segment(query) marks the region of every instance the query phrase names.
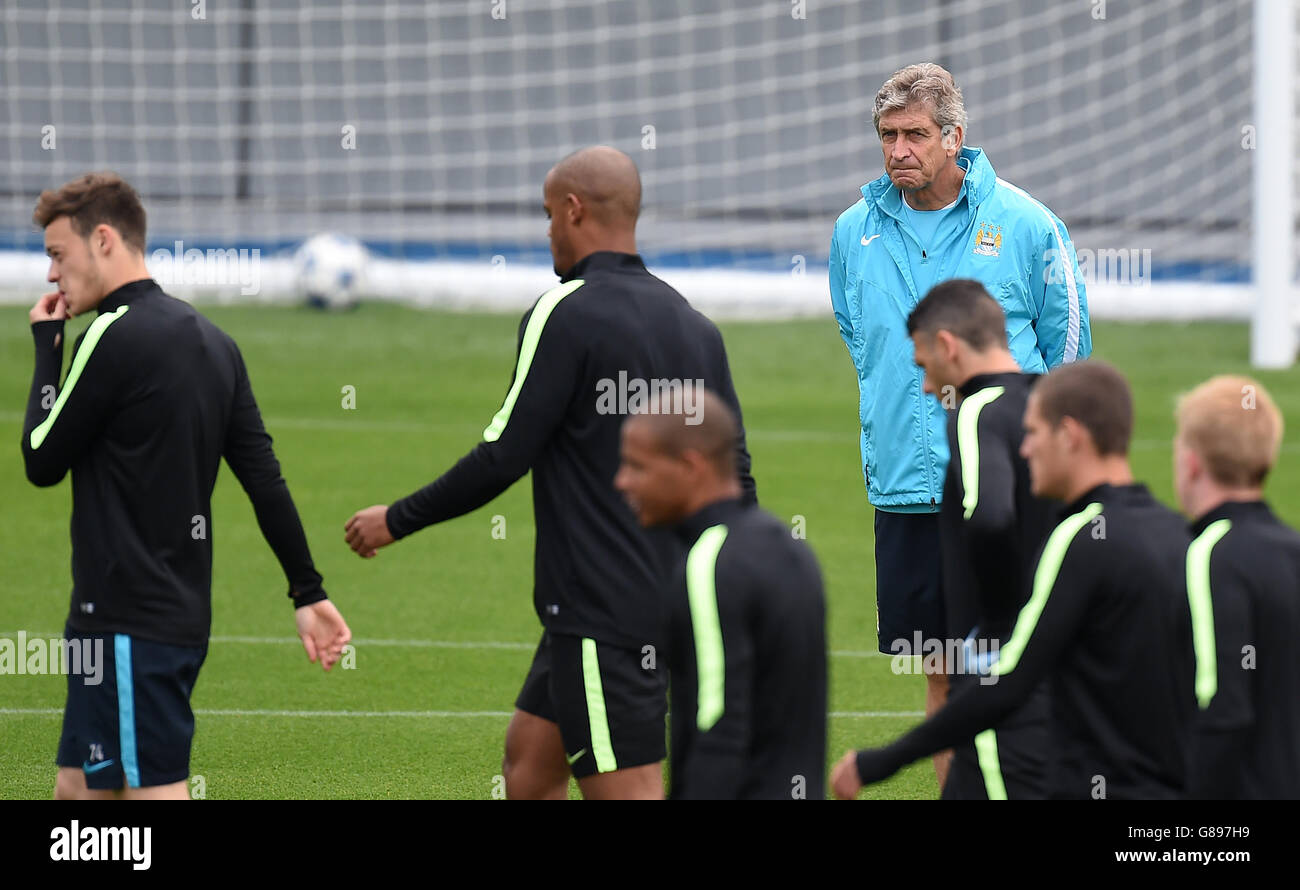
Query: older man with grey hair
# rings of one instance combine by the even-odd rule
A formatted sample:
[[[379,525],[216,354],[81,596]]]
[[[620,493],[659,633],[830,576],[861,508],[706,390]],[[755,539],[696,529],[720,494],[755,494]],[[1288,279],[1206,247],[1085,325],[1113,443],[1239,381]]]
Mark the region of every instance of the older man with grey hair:
[[[884,174],[861,188],[862,197],[838,218],[831,243],[829,269],[833,312],[857,372],[860,392],[861,456],[868,499],[875,508],[875,552],[879,649],[893,655],[925,655],[953,650],[946,641],[963,639],[972,629],[948,626],[942,591],[938,517],[948,459],[945,410],[955,408],[957,393],[940,393],[932,399],[923,392],[924,373],[914,362],[905,319],[932,286],[951,278],[979,280],[1005,311],[1009,349],[1025,373],[1040,373],[1091,354],[1091,340],[1085,289],[1065,223],[1027,192],[997,177],[982,149],[966,146],[967,115],[962,94],[948,70],[925,62],[898,70],[884,83],[874,99],[873,122],[883,148]],[[946,669],[941,655],[922,660],[927,679],[926,713],[934,713],[947,697]],[[945,782],[948,757],[939,754],[934,762],[940,786]]]

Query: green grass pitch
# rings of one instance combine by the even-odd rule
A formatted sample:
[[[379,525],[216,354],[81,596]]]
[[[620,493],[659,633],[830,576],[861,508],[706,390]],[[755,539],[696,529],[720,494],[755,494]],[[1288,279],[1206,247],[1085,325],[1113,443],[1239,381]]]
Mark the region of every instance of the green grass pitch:
[[[237,482],[223,465],[214,497],[214,638],[192,702],[199,714],[191,767],[208,798],[491,798],[497,780],[504,730],[540,631],[530,600],[534,529],[526,480],[478,512],[424,531],[363,562],[344,545],[342,525],[355,509],[399,497],[431,480],[472,446],[504,397],[512,370],[518,316],[466,315],[367,304],[354,313],[332,315],[291,308],[203,306],[203,310],[237,340],[327,588],[350,623],[357,645],[354,669],[324,673],[309,664],[296,641],[283,578]],[[858,467],[856,389],[852,369],[828,312],[825,320],[722,324],[744,412],[762,506],[788,522],[802,516],[827,580],[832,679],[829,763],[850,747],[884,743],[914,723],[923,703],[923,680],[891,673],[890,659],[867,654],[876,648],[871,517]],[[69,482],[41,491],[25,481],[18,445],[31,368],[31,348],[24,307],[0,310],[0,441],[9,443],[2,466],[0,633],[58,634],[64,624],[70,587]],[[1245,325],[1110,324],[1095,325],[1096,355],[1118,363],[1134,383],[1138,415],[1133,456],[1136,474],[1170,503],[1172,409],[1175,395],[1215,372],[1248,372]],[[48,798],[66,681],[61,676],[0,676],[0,798]],[[1269,492],[1283,519],[1300,525],[1300,471],[1297,467],[1300,371],[1258,374],[1293,424]],[[933,798],[937,792],[931,765],[923,761],[863,795],[881,798]],[[355,387],[355,409],[343,408],[346,386]],[[492,535],[497,516],[504,517],[505,539]],[[69,325],[73,337],[89,322],[83,318]]]

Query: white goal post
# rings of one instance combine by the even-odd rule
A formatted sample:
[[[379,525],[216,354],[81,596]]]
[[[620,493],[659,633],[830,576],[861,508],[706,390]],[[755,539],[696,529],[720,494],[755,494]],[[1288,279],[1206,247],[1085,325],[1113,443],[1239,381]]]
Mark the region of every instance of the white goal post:
[[[1254,306],[1251,333],[1251,364],[1264,368],[1288,368],[1295,362],[1297,346],[1296,252],[1295,247],[1296,183],[1300,178],[1295,122],[1297,71],[1297,13],[1295,0],[1255,0],[1254,19],[1255,38],[1254,103],[1258,144],[1255,153],[1253,173],[1252,243]]]

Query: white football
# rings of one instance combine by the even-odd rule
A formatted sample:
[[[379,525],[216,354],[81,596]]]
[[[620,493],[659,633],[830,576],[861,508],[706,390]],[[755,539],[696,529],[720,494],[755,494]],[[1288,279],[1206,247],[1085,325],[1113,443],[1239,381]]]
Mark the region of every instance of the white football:
[[[358,240],[349,236],[331,233],[314,234],[298,248],[294,258],[297,290],[311,306],[332,310],[348,309],[356,306],[363,286],[369,257],[366,247]]]

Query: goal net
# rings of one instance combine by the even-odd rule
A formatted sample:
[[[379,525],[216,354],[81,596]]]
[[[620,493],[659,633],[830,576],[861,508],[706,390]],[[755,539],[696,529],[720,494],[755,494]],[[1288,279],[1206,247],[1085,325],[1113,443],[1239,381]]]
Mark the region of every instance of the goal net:
[[[828,313],[824,269],[834,220],[882,170],[880,144],[871,127],[871,99],[888,74],[911,62],[933,60],[955,73],[971,118],[966,143],[984,148],[999,175],[1029,191],[1065,219],[1080,255],[1097,315],[1243,315],[1250,272],[1252,143],[1257,114],[1300,114],[1300,106],[1253,109],[1251,0],[1069,0],[611,0],[465,0],[461,2],[242,0],[6,0],[0,13],[4,122],[0,166],[0,288],[25,298],[42,290],[41,234],[29,222],[37,193],[89,169],[115,169],[137,186],[150,212],[150,255],[207,248],[256,250],[263,262],[255,295],[266,300],[292,296],[291,250],[311,233],[329,231],[360,238],[375,256],[367,286],[374,296],[453,306],[520,306],[553,282],[540,186],[547,169],[569,151],[596,142],[619,146],[638,162],[645,186],[639,245],[649,264],[702,304],[740,314]],[[239,293],[211,274],[173,283],[181,292]],[[1300,163],[1277,173],[1277,188],[1300,191]]]

